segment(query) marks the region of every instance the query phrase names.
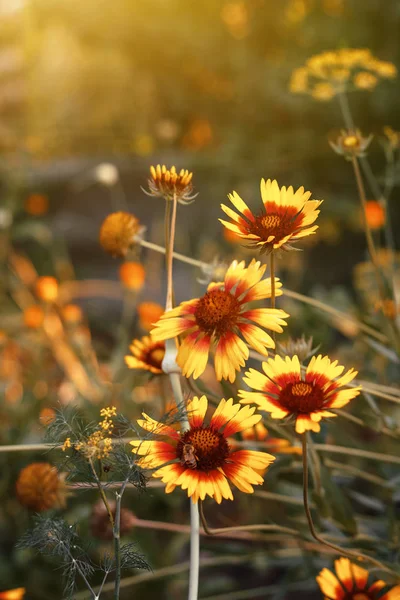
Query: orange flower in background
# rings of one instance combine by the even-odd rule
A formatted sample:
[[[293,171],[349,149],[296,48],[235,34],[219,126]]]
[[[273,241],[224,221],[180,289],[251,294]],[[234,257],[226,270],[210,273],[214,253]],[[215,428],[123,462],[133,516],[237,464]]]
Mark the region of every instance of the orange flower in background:
[[[302,186],[295,193],[292,186],[279,188],[277,181],[266,180],[262,179],[260,185],[263,208],[258,214],[253,214],[247,205],[236,192],[228,195],[229,199],[239,214],[223,204],[220,205],[222,209],[232,221],[226,221],[219,219],[224,226],[237,234],[252,247],[258,249],[262,252],[270,252],[279,248],[289,251],[292,243],[303,237],[315,233],[318,225],[312,225],[317,218],[320,211],[316,210],[323,201],[317,200],[309,200],[312,192],[305,192]]]
[[[366,202],[365,211],[365,215],[368,226],[372,229],[380,229],[385,223],[385,211],[381,204],[375,200],[371,200]]]
[[[54,422],[54,421],[56,417],[56,413],[54,409],[49,407],[45,407],[40,411],[39,420],[42,425],[47,426]]]
[[[274,348],[275,344],[271,337],[264,329],[269,329],[279,333],[283,331],[282,326],[286,325],[285,318],[289,316],[284,310],[269,308],[249,308],[247,303],[271,297],[271,279],[262,279],[267,266],[253,260],[246,269],[244,262],[234,261],[228,269],[223,282],[209,284],[207,292],[203,297],[184,302],[172,310],[165,313],[157,323],[151,334],[154,340],[163,340],[173,338],[182,334],[187,334],[179,348],[177,356],[177,362],[184,376],[198,378],[205,370],[211,348],[215,349],[215,357],[214,361],[217,380],[228,379],[233,383],[240,368],[244,366],[249,354],[249,350],[245,342],[241,339],[240,334],[250,346],[264,355],[268,354],[268,348]],[[276,278],[276,287],[277,295],[281,294],[281,282]]]
[[[78,305],[74,304],[68,304],[63,306],[61,310],[62,316],[65,322],[71,324],[75,324],[81,322],[83,318],[83,314],[82,310]]]
[[[126,288],[130,289],[134,291],[140,291],[144,284],[146,273],[144,267],[140,263],[134,262],[125,262],[120,266],[119,271],[120,280]]]
[[[163,372],[161,366],[161,364],[165,354],[165,343],[162,341],[154,342],[149,335],[139,339],[133,340],[130,349],[133,356],[125,356],[125,362],[130,369],[142,369],[147,370],[155,374],[159,374]]]
[[[322,417],[335,417],[336,415],[326,409],[341,408],[359,394],[361,387],[339,390],[339,388],[351,382],[357,374],[352,368],[343,375],[344,367],[338,365],[337,361],[331,362],[327,356],[312,357],[303,378],[300,362],[296,355],[291,358],[287,356],[284,361],[279,355],[262,363],[263,373],[250,368],[243,380],[250,388],[258,390],[254,392],[240,390],[239,395],[243,404],[256,403],[259,409],[270,413],[272,418],[279,419],[292,415],[296,418],[296,432],[301,434],[308,430],[320,432],[320,421]]]
[[[42,276],[44,277],[39,277],[36,283],[35,290],[37,297],[45,302],[51,303],[56,301],[58,296],[58,284],[57,280],[53,277],[49,276]]]
[[[155,302],[149,301],[140,303],[137,307],[137,311],[139,316],[139,323],[142,328],[146,330],[150,330],[153,326],[160,318],[164,314],[165,310],[163,306]]]
[[[47,196],[40,194],[35,193],[30,195],[26,198],[24,208],[27,213],[36,216],[43,215],[48,211],[49,203]]]
[[[136,235],[140,233],[142,229],[137,218],[129,213],[121,211],[109,214],[102,224],[99,235],[99,241],[104,250],[105,250],[114,257],[124,257],[133,243]]]
[[[265,442],[265,447],[275,453],[290,453],[301,454],[302,450],[300,446],[291,446],[289,441],[285,439],[271,437],[268,430],[261,421],[255,425],[241,432],[241,436],[244,441],[248,441]],[[234,447],[234,441],[230,444]]]
[[[208,406],[207,397],[193,397],[187,404],[189,430],[178,432],[172,427],[154,420],[143,413],[144,420],[138,420],[139,425],[148,432],[166,437],[167,441],[147,440],[143,441],[137,440],[130,442],[133,447],[133,451],[140,455],[139,465],[144,468],[155,469],[152,475],[166,483],[165,493],[171,493],[177,486],[185,490],[194,503],[208,496],[214,498],[217,503],[221,503],[223,498],[233,500],[232,492],[229,481],[244,493],[253,493],[253,485],[260,485],[264,482],[258,471],[267,468],[275,459],[272,455],[261,452],[246,450],[231,451],[227,438],[256,424],[261,419],[261,415],[254,415],[255,408],[241,408],[239,404],[233,404],[233,400],[221,400],[207,426],[204,421]]]
[[[42,325],[44,318],[44,312],[41,306],[37,305],[33,305],[25,309],[23,314],[23,318],[25,326],[29,328],[34,329],[38,328]]]
[[[41,512],[53,508],[57,508],[65,506],[66,490],[63,477],[60,476],[56,468],[49,463],[43,462],[33,462],[20,471],[16,485],[16,491],[18,499],[22,505],[37,512]]]
[[[326,568],[322,569],[316,579],[321,591],[324,595],[325,600],[400,600],[400,584],[394,587],[381,596],[381,590],[388,586],[384,581],[378,580],[370,585],[368,583],[369,575],[368,571],[349,561],[349,559],[343,557],[335,561],[335,574]]]
[[[25,597],[26,589],[24,588],[16,588],[11,590],[0,592],[0,600],[21,600]]]

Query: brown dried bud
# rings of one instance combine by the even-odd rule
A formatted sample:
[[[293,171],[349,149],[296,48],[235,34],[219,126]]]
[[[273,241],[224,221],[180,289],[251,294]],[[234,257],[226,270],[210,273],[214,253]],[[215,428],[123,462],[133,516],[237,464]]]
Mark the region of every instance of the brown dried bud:
[[[134,241],[134,239],[141,229],[138,219],[130,214],[122,211],[120,212],[112,213],[106,217],[101,227],[99,237],[100,243],[104,249],[114,257],[124,257]]]
[[[109,516],[103,502],[100,501],[93,506],[90,522],[90,527],[92,535],[97,538],[104,540],[111,540],[113,537],[113,533],[112,526],[110,522]],[[123,535],[128,533],[133,528],[135,521],[135,515],[129,510],[121,507],[120,520],[120,534]],[[116,502],[110,502],[109,504],[112,515],[115,517],[116,506]]]
[[[35,462],[30,464],[21,470],[16,485],[16,491],[18,499],[22,505],[35,511],[40,512],[54,508],[59,508],[64,507],[67,494],[64,480],[64,476],[59,474],[56,468],[50,464],[45,462]]]

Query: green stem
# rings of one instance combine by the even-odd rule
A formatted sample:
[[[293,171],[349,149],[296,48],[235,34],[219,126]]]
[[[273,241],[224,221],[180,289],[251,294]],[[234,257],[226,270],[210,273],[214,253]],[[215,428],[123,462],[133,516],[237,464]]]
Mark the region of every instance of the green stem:
[[[382,563],[374,558],[359,552],[352,552],[327,541],[317,533],[313,521],[309,504],[308,489],[308,455],[307,432],[306,432],[301,435],[302,441],[303,475],[303,499],[305,512],[309,527],[310,532],[316,541],[334,550],[339,554],[360,562],[368,562],[380,569],[393,575],[398,579],[399,575],[388,568]]]

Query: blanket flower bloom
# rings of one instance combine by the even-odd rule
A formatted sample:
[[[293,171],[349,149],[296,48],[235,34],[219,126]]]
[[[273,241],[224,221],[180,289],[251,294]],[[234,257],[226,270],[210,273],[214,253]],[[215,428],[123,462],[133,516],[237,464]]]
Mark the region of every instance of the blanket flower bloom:
[[[165,493],[171,493],[177,486],[187,491],[187,495],[195,503],[210,495],[218,504],[224,499],[234,500],[229,481],[242,492],[253,493],[253,485],[263,484],[263,478],[260,474],[275,460],[273,456],[263,452],[247,450],[232,451],[227,438],[256,424],[261,420],[261,415],[254,414],[256,408],[244,407],[233,403],[232,399],[220,401],[208,425],[204,423],[208,402],[206,396],[192,398],[187,405],[189,430],[179,432],[171,426],[155,421],[143,412],[143,420],[138,420],[138,424],[147,431],[166,437],[168,441],[150,440],[134,440],[129,443],[134,447],[133,451],[141,456],[138,463],[142,468],[155,469],[152,476],[160,479],[166,484]]]
[[[381,580],[376,581],[369,586],[368,581],[369,575],[368,571],[350,562],[348,558],[342,557],[334,562],[336,575],[326,568],[322,569],[316,579],[319,586],[324,596],[324,600],[400,600],[400,584],[394,587],[384,594],[379,595],[383,588],[388,586],[385,582]]]
[[[161,341],[154,342],[150,336],[145,336],[140,339],[134,339],[130,347],[131,355],[125,356],[125,362],[130,369],[140,369],[147,370],[154,374],[159,374],[163,373],[161,365],[165,354],[165,344]]]
[[[232,221],[219,220],[225,227],[234,232],[248,243],[250,247],[258,249],[263,253],[268,253],[276,249],[288,250],[292,248],[290,244],[304,237],[315,233],[318,226],[313,224],[317,218],[320,211],[316,210],[322,202],[321,200],[309,200],[312,192],[305,192],[304,187],[300,187],[295,193],[292,186],[280,188],[276,180],[272,181],[262,179],[260,186],[263,209],[257,214],[253,214],[241,197],[235,191],[228,196],[232,204],[239,214],[221,203],[221,208]]]
[[[187,334],[179,348],[177,356],[177,363],[181,368],[184,376],[197,378],[205,371],[211,347],[215,347],[215,368],[217,379],[228,379],[233,382],[239,369],[244,366],[249,354],[249,349],[239,335],[240,333],[248,344],[263,355],[268,355],[268,348],[274,348],[274,341],[263,329],[269,329],[279,333],[283,331],[282,326],[287,324],[283,319],[290,316],[282,310],[269,308],[248,309],[247,303],[271,297],[271,278],[261,280],[267,266],[253,260],[246,269],[244,261],[240,262],[234,261],[227,271],[223,282],[211,283],[203,297],[184,302],[177,307],[165,313],[155,325],[151,333],[153,340],[163,340],[173,338],[182,334]],[[276,295],[280,295],[281,282],[275,278]]]
[[[262,363],[264,374],[251,368],[243,379],[246,384],[257,391],[253,392],[241,390],[239,396],[243,404],[257,403],[259,409],[270,413],[272,418],[280,419],[293,414],[296,418],[296,432],[301,434],[308,430],[320,432],[320,421],[322,417],[335,417],[336,415],[327,409],[341,408],[359,394],[361,387],[341,390],[339,388],[351,382],[357,374],[352,368],[343,375],[344,367],[338,365],[337,361],[331,362],[327,356],[318,355],[311,360],[303,377],[299,357],[295,355],[284,360],[279,356]]]

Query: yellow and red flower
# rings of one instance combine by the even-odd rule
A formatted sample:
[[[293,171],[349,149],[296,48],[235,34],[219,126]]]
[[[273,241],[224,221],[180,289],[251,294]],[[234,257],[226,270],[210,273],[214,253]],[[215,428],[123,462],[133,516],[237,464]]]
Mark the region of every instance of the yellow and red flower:
[[[223,225],[249,243],[249,247],[254,247],[263,252],[270,252],[279,248],[286,250],[292,249],[290,244],[301,238],[314,233],[319,226],[312,225],[317,218],[320,211],[316,209],[322,204],[322,200],[309,200],[312,192],[305,192],[302,186],[295,193],[292,186],[279,188],[277,181],[266,180],[262,179],[260,185],[263,208],[258,214],[253,214],[241,197],[235,191],[228,196],[231,202],[239,214],[221,203],[221,208],[232,221],[219,220]]]
[[[250,388],[258,390],[254,392],[241,390],[239,396],[243,404],[256,403],[260,409],[270,413],[272,418],[279,419],[292,415],[296,416],[296,431],[301,434],[308,430],[320,432],[320,421],[322,417],[333,417],[337,415],[326,409],[341,408],[358,395],[361,388],[357,387],[341,390],[339,388],[351,382],[357,374],[352,368],[343,375],[344,367],[337,364],[337,361],[331,362],[327,356],[312,357],[303,378],[299,358],[295,355],[284,360],[279,356],[262,363],[264,374],[251,368],[244,377],[244,381]]]
[[[143,412],[143,418],[137,422],[146,431],[166,437],[169,441],[147,440],[137,440],[129,442],[134,448],[133,452],[140,455],[139,465],[144,468],[155,469],[153,477],[160,478],[166,485],[165,492],[170,494],[177,486],[187,491],[187,495],[196,503],[199,499],[203,500],[207,495],[215,499],[216,503],[221,503],[223,498],[232,500],[233,496],[229,481],[242,492],[253,493],[253,485],[263,484],[263,478],[259,473],[267,468],[276,459],[272,455],[262,452],[247,450],[232,451],[227,438],[254,425],[260,421],[261,415],[254,414],[256,408],[242,407],[238,404],[233,404],[233,399],[221,400],[207,426],[204,421],[208,406],[207,397],[193,397],[187,404],[189,430],[179,432],[172,427],[154,420]]]
[[[233,382],[239,369],[244,366],[250,350],[238,334],[241,334],[247,343],[257,351],[264,355],[268,354],[268,348],[275,348],[271,336],[263,330],[268,329],[279,333],[283,331],[282,326],[287,324],[284,320],[289,315],[282,310],[269,308],[248,309],[247,303],[271,297],[271,278],[261,280],[267,266],[253,260],[246,269],[244,261],[240,262],[234,261],[227,271],[223,282],[209,284],[207,292],[203,297],[184,302],[162,316],[151,333],[154,340],[163,340],[176,337],[184,333],[187,334],[178,351],[177,362],[181,368],[184,376],[197,378],[205,371],[211,347],[215,348],[215,368],[217,379],[228,379]],[[281,282],[276,278],[276,295],[280,295]]]
[[[129,355],[125,356],[125,362],[130,369],[143,369],[155,374],[159,374],[163,372],[161,366],[165,353],[165,343],[162,341],[153,341],[150,336],[145,336],[140,339],[133,340],[130,349],[133,356]]]
[[[321,591],[324,595],[324,600],[400,600],[400,585],[395,586],[381,596],[380,594],[383,588],[388,586],[383,580],[378,580],[370,585],[368,583],[369,575],[368,571],[351,562],[347,558],[342,557],[334,562],[336,575],[326,568],[322,569],[316,579]]]

